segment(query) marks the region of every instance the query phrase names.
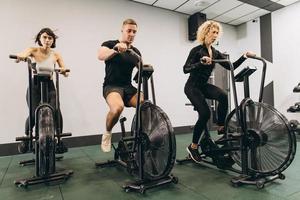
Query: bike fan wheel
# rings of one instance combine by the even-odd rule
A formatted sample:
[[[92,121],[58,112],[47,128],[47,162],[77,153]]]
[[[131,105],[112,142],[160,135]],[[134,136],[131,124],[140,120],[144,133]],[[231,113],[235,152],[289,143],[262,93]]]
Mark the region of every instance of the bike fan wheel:
[[[51,174],[55,172],[55,144],[54,137],[55,133],[54,122],[54,118],[52,110],[48,107],[44,107],[40,108],[38,118],[38,129],[39,141],[38,139],[39,145],[39,175],[43,177],[46,177]]]
[[[141,129],[141,135],[143,143],[142,144],[144,149],[142,153],[144,158],[143,161],[144,174],[145,178],[151,180],[155,180],[167,176],[171,171],[173,167],[175,162],[176,152],[176,142],[174,132],[171,124],[169,119],[165,113],[157,106],[146,100],[141,106],[140,112],[141,114],[141,123],[140,121]],[[132,128],[134,128],[135,120],[134,117]]]
[[[267,175],[275,175],[285,170],[290,165],[294,158],[296,151],[296,139],[294,134],[288,125],[288,120],[273,107],[263,103],[255,102],[250,102],[245,106],[245,110],[241,113],[243,121],[246,122],[245,130],[246,129],[248,164],[249,170],[255,173]],[[227,139],[239,138],[239,139],[228,142],[228,145],[234,147],[240,147],[240,142],[242,131],[242,129],[237,121],[235,110],[233,110],[228,116],[226,120],[226,135]],[[241,166],[242,159],[241,156],[241,151],[232,151],[231,155],[237,164]]]

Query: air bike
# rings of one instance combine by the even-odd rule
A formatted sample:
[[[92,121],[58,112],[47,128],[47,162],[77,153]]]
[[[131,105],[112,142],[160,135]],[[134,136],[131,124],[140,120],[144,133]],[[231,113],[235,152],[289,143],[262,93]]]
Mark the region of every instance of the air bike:
[[[226,62],[230,64],[230,69],[235,109],[228,114],[225,121],[225,134],[219,140],[213,140],[207,128],[205,130],[200,140],[199,145],[202,151],[201,155],[203,159],[203,163],[211,164],[222,170],[229,170],[240,174],[239,176],[232,178],[231,182],[233,186],[239,186],[243,184],[248,184],[255,185],[260,189],[264,187],[265,183],[273,181],[277,179],[285,179],[285,175],[282,172],[289,167],[295,157],[296,149],[296,139],[295,134],[289,124],[288,120],[278,111],[272,106],[262,102],[265,78],[267,66],[266,61],[260,57],[249,57],[249,58],[261,61],[263,65],[262,71],[259,98],[257,102],[250,98],[249,77],[256,69],[248,67],[243,69],[234,77],[234,68],[227,55],[227,59],[213,60],[216,63]],[[243,82],[244,86],[244,98],[238,106],[236,82]],[[192,160],[189,156],[184,159],[178,159],[176,163],[181,164]]]
[[[133,119],[130,133],[126,133],[124,123],[127,119],[124,117],[120,119],[122,136],[116,147],[113,145],[115,151],[113,160],[108,160],[107,162],[95,163],[96,167],[105,167],[120,166],[125,168],[129,173],[135,177],[135,181],[123,185],[123,189],[127,192],[132,191],[137,191],[144,194],[146,190],[152,188],[171,183],[178,184],[178,178],[170,174],[175,162],[176,152],[176,142],[173,128],[167,115],[155,103],[155,97],[153,80],[152,76],[153,70],[152,66],[143,64],[140,56],[130,49],[127,51],[139,59],[138,67],[138,71],[134,78],[137,82],[137,95],[138,93],[135,115]],[[151,81],[153,103],[149,100],[148,89],[148,81],[149,77]],[[145,101],[140,104],[141,87],[143,87],[143,92]]]
[[[71,136],[71,133],[62,133],[62,120],[59,105],[60,107],[59,98],[59,76],[60,70],[55,68],[56,78],[56,106],[55,108],[48,103],[48,85],[52,81],[50,75],[46,74],[39,74],[35,73],[33,77],[33,72],[36,72],[35,63],[32,62],[30,58],[24,59],[28,66],[29,90],[28,100],[29,108],[29,134],[26,136],[16,138],[16,141],[28,142],[28,152],[33,152],[35,155],[35,159],[21,161],[19,164],[23,166],[30,164],[35,164],[35,175],[30,178],[19,179],[14,182],[17,186],[26,188],[29,185],[33,185],[43,183],[47,183],[55,181],[63,181],[68,179],[73,173],[72,169],[59,172],[56,171],[56,160],[59,160],[63,158],[62,156],[56,157],[56,152],[61,154],[67,151],[67,148],[62,141],[62,137]],[[39,104],[33,113],[32,90],[32,84],[33,80],[40,84],[40,93],[41,98]],[[35,120],[35,130],[33,135],[33,125],[32,123],[33,115]],[[10,55],[9,58],[14,59],[18,59],[17,55]],[[23,149],[23,143],[20,143],[18,148]],[[70,70],[66,70],[68,73]]]

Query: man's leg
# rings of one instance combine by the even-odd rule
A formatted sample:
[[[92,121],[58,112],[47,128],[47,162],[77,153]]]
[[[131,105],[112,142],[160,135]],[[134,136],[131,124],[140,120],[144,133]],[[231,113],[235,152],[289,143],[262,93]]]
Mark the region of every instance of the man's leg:
[[[127,102],[128,106],[133,107],[135,108],[137,104],[137,100],[138,94],[136,93],[135,95],[131,97],[129,101]],[[142,92],[140,98],[140,103],[144,102],[144,97]]]
[[[102,139],[101,148],[103,151],[104,152],[110,152],[111,148],[111,133],[112,129],[114,126],[118,121],[119,117],[122,112],[124,108],[124,104],[121,95],[117,92],[112,92],[108,94],[106,98],[106,101],[109,107],[109,111],[106,118],[106,132],[102,135]]]
[[[109,107],[109,111],[107,115],[106,122],[106,129],[107,131],[111,131],[113,127],[118,121],[119,117],[122,112],[124,108],[124,103],[120,94],[116,92],[112,92],[110,93],[109,93],[106,99],[106,101]]]

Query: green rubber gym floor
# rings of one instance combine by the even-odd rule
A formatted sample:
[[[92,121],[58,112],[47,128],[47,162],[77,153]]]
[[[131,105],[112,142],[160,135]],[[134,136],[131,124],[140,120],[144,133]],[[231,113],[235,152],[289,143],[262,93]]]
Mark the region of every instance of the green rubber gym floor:
[[[101,153],[98,145],[78,148],[70,148],[68,153],[65,154],[63,160],[57,162],[57,167],[58,171],[62,169],[70,169],[74,170],[73,176],[63,183],[46,185],[47,184],[34,185],[27,188],[19,188],[14,185],[14,179],[30,177],[34,174],[34,166],[26,166],[22,167],[18,165],[18,161],[32,158],[34,154],[28,154],[0,157],[0,200],[46,200],[50,199],[57,200],[121,200],[126,199],[130,200],[141,199],[174,200],[180,199],[193,200],[231,200],[235,199],[248,200],[300,200],[300,167],[299,150],[291,166],[283,173],[287,176],[285,180],[277,180],[274,182],[266,184],[264,188],[260,190],[255,186],[245,185],[237,188],[231,187],[230,180],[234,173],[230,173],[206,166],[190,163],[183,165],[175,165],[172,173],[179,178],[179,183],[167,185],[149,190],[143,195],[139,193],[131,192],[127,193],[123,191],[122,186],[124,182],[132,180],[131,176],[127,174],[126,170],[117,167],[97,169],[94,164],[97,161],[104,161],[112,158],[113,153]],[[182,158],[186,156],[186,147],[189,143],[191,139],[191,134],[177,135],[177,158]]]

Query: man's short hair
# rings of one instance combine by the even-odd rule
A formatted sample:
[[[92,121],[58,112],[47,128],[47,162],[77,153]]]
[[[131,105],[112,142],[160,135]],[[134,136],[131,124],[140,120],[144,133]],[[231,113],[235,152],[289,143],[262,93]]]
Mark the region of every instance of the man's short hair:
[[[135,20],[131,19],[127,19],[123,21],[123,26],[129,24],[138,26],[137,25],[137,24]]]

